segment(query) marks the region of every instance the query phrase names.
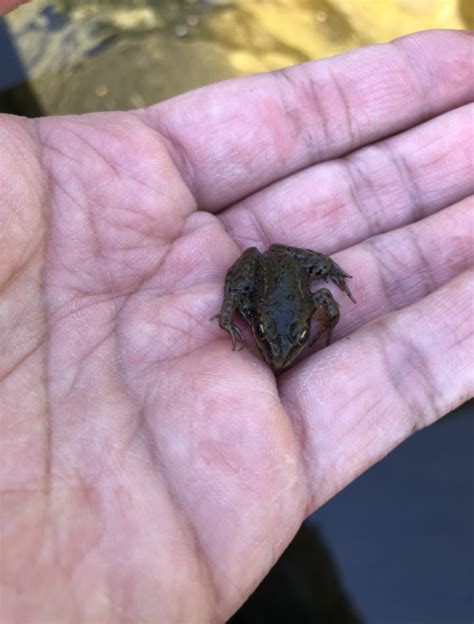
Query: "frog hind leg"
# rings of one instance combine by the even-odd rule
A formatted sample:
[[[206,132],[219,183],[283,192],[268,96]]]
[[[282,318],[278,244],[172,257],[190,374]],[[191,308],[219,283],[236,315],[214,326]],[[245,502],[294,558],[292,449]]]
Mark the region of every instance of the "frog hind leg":
[[[319,338],[322,334],[326,333],[326,345],[327,347],[330,343],[332,332],[338,321],[340,316],[339,307],[331,292],[327,288],[322,288],[313,293],[313,302],[316,309],[322,308],[323,312],[322,325],[313,337],[309,346],[313,345]]]
[[[240,343],[239,350],[245,346],[245,339],[239,327],[233,323],[233,318],[236,312],[239,312],[247,322],[251,323],[251,312],[250,299],[252,295],[255,276],[256,265],[260,254],[256,248],[249,248],[241,255],[235,263],[231,266],[226,275],[224,293],[224,302],[220,313],[218,316],[220,327],[229,333],[232,340],[232,350],[235,351],[237,347],[237,339]]]

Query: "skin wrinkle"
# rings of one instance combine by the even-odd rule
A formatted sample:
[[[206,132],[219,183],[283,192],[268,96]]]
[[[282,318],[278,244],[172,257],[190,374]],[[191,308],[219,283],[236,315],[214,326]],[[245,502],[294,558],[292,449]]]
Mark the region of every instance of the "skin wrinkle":
[[[61,552],[59,536],[59,527],[56,526],[54,520],[54,512],[51,504],[48,508],[48,513],[50,518],[49,523],[56,530],[51,530],[49,539],[51,543],[52,558],[57,568],[61,571],[61,575],[67,577],[71,582],[73,569],[68,569],[63,563],[61,559]],[[70,610],[74,611],[74,617],[78,622],[79,620],[80,609],[72,588],[69,591],[70,597],[68,601]],[[63,592],[64,590],[64,582],[63,584]],[[80,484],[82,482],[78,479]]]
[[[186,531],[186,537],[191,549],[196,555],[194,560],[198,562],[202,577],[205,579],[207,592],[213,599],[215,604],[219,604],[220,598],[214,573],[211,568],[207,553],[201,542],[198,531],[192,521],[192,514],[186,517],[179,493],[173,486],[173,480],[170,476],[166,463],[164,462],[150,424],[146,406],[142,408],[143,414],[144,434],[142,437],[143,442],[147,448],[149,456],[153,458],[153,463],[159,468],[158,473],[164,476],[162,480],[167,496],[168,503],[175,509],[180,521],[180,527],[183,532]],[[213,600],[209,600],[210,605]]]
[[[109,164],[116,179],[121,181],[127,179],[132,180],[134,184],[138,184],[149,191],[155,192],[156,189],[135,177],[127,176],[128,172],[121,173],[115,168],[90,144],[79,135],[75,134],[75,138],[84,143],[97,155],[100,161]],[[69,198],[78,209],[80,209],[80,205],[66,190],[56,177],[55,180],[56,186],[60,188],[65,195]],[[159,237],[155,227],[149,226],[150,231],[147,235],[158,242],[165,242],[163,237]],[[125,224],[119,224],[110,217],[106,214],[101,216],[102,220],[106,222],[108,218],[114,226],[115,231],[119,227],[126,228]],[[114,215],[121,211],[125,214],[129,214],[133,211],[129,208],[123,208],[116,206],[114,211]],[[62,156],[63,152],[59,150],[54,146],[48,145],[48,149],[55,150]],[[133,229],[140,232],[143,236],[143,231],[139,230],[134,223]],[[138,217],[140,213],[137,209],[136,213]],[[172,199],[172,197],[164,197],[167,199]],[[128,229],[132,230],[131,225]],[[76,179],[80,179],[78,175]],[[85,191],[82,195],[86,195]],[[180,237],[178,232],[177,237]]]
[[[20,356],[14,363],[10,365],[6,371],[0,371],[0,383],[4,381],[23,364],[33,355],[38,352],[41,347],[44,346],[44,340],[39,338],[39,341],[30,349],[25,353]]]
[[[114,335],[114,323],[111,328],[99,342],[94,344],[84,356],[76,367],[75,372],[68,389],[63,394],[62,399],[67,400],[74,390],[80,375],[90,356],[109,338]],[[100,266],[101,255],[100,246],[95,220],[90,210],[86,209],[85,215],[89,223],[95,244],[95,249],[93,254],[98,261],[97,266]],[[76,202],[62,186],[53,169],[48,168],[51,188],[60,188],[65,195],[69,198],[78,209],[82,209],[79,202]],[[51,466],[54,462],[54,448],[51,425],[53,415],[50,409],[48,409],[49,415],[48,424],[49,422],[49,444],[50,452],[47,454],[50,459],[48,472],[51,473]],[[54,516],[51,512],[52,507],[51,504],[53,493],[51,477],[49,478],[50,486],[48,494],[48,508],[51,516],[50,523],[54,528]],[[53,199],[51,214],[51,230],[54,237],[54,222],[58,217],[55,208],[59,202]],[[78,603],[74,599],[74,595],[68,604],[75,604],[75,614],[76,620],[79,616],[80,610]],[[114,294],[109,287],[109,292],[106,297],[115,304],[115,298]],[[45,148],[51,149],[51,145],[45,145]],[[59,559],[56,564],[60,567]],[[53,327],[49,327],[50,334]],[[47,386],[47,391],[49,395],[49,386]],[[111,586],[109,582],[109,596]],[[48,247],[52,244],[49,240]],[[42,159],[46,164],[46,158]],[[51,314],[51,320],[55,317]],[[49,352],[48,354],[48,363],[49,361]],[[100,156],[96,151],[96,155]]]
[[[274,71],[271,75],[277,78],[278,91],[280,95],[280,100],[284,103],[282,107],[284,111],[289,107],[285,103],[287,98],[285,89],[280,88],[279,79],[283,79],[289,88],[290,93],[295,93],[293,97],[298,102],[300,99],[297,93],[301,92],[303,100],[309,103],[311,107],[315,109],[318,121],[323,132],[323,143],[331,145],[328,119],[323,108],[319,95],[315,77],[303,75],[303,79],[300,78],[300,73],[296,74],[293,68],[282,68]],[[318,153],[320,149],[310,131],[300,118],[297,119],[298,115],[294,115],[291,120],[296,131],[296,138],[302,135],[301,129],[304,129],[304,143],[311,147],[312,158],[311,162],[320,160]]]
[[[199,534],[194,525],[190,515],[190,519],[188,525],[191,529],[194,537],[194,543],[198,554],[202,554],[202,558],[206,563],[206,568],[208,567],[208,563],[205,549],[202,545],[199,539]],[[211,580],[210,585],[217,599],[216,604],[220,604],[220,597],[215,580],[215,576],[209,568],[209,572],[208,576]],[[218,570],[216,571],[221,577],[226,574],[224,569]],[[179,505],[179,497],[176,493],[174,500],[178,501]],[[215,621],[222,622],[222,617],[218,617]],[[231,583],[231,579],[227,579],[226,583]],[[231,584],[236,585],[235,582]],[[256,581],[255,586],[258,584]]]
[[[146,284],[156,276],[164,263],[168,262],[169,257],[174,251],[174,242],[182,236],[182,233],[185,228],[188,221],[194,215],[193,211],[190,215],[182,220],[181,229],[174,239],[167,244],[165,250],[160,254],[156,263],[146,272],[145,271],[142,279],[138,283],[134,290],[128,292],[128,296],[134,294],[147,288]],[[163,291],[156,296],[163,296],[167,294],[167,291]],[[156,293],[156,287],[151,287],[152,291]],[[159,240],[163,243],[163,239]],[[175,288],[172,292],[176,292]]]
[[[311,506],[308,511],[308,515],[316,511],[325,504],[328,500],[346,487],[346,477],[341,477],[338,473],[338,463],[336,463],[333,475],[334,480],[334,484],[331,489],[331,494],[329,497],[326,492],[323,497],[318,493],[317,488],[313,490],[311,498]],[[378,399],[374,398],[364,411],[348,430],[344,432],[345,436],[350,438],[352,434],[357,432],[363,422],[370,419],[370,415],[375,412],[376,408],[383,406],[384,400],[383,396]],[[376,463],[381,460],[386,456],[388,451],[381,450],[371,457],[370,466],[366,463],[360,464],[353,468],[351,475],[351,480],[355,480],[369,468],[372,463]],[[373,393],[373,388],[364,388],[358,393],[353,395],[353,399],[348,399],[346,403],[350,413],[354,410],[354,406],[360,398]],[[351,459],[353,460],[355,455],[363,461],[363,448],[357,447],[351,449]],[[314,469],[314,477],[317,481],[317,471]],[[365,444],[371,449],[370,441]],[[378,415],[383,414],[383,410],[381,408]],[[343,408],[340,413],[344,413]]]
[[[313,471],[317,471],[317,467],[319,463],[318,457],[309,457],[308,442],[312,437],[308,434],[309,428],[309,421],[304,418],[304,412],[298,397],[292,398],[287,394],[282,396],[282,405],[288,417],[293,436],[301,443],[297,445],[299,458],[302,469],[300,472],[305,485],[306,497],[307,503],[304,510],[304,518],[308,517],[316,509],[313,506],[313,496],[311,484],[311,475]],[[278,378],[277,383],[278,391],[280,391],[280,383]]]
[[[384,140],[372,145],[370,149],[379,148],[384,155],[388,156],[388,163],[391,163],[398,176],[402,183],[398,188],[405,188],[409,194],[411,199],[410,206],[410,212],[413,206],[417,206],[418,220],[426,216],[425,209],[431,205],[432,199],[423,200],[427,193],[422,193],[416,180],[416,175],[420,170],[429,168],[432,169],[437,162],[442,162],[446,157],[445,153],[427,163],[416,164],[416,174],[412,172],[412,167],[408,165],[404,156],[401,156],[403,166],[401,168],[396,155],[396,150],[399,149],[397,144],[400,140],[399,136],[393,139]],[[364,152],[364,148],[361,150],[356,150],[341,161],[349,164],[349,176],[351,173],[350,168],[354,167],[359,175],[364,181],[368,189],[372,192],[372,196],[377,202],[380,207],[381,216],[391,206],[386,206],[380,201],[377,187],[358,165],[357,160],[361,157]],[[462,200],[471,194],[467,188],[462,194],[450,199],[449,203]],[[373,224],[379,234],[386,230],[381,221],[377,220]],[[445,202],[439,206],[440,209],[445,208],[448,204]],[[404,224],[406,220],[403,220],[400,225]],[[369,235],[374,233],[371,229]],[[391,145],[394,144],[395,150]]]
[[[351,112],[350,114],[350,108],[343,88],[337,73],[328,66],[328,73],[334,85],[340,101],[342,105],[341,107],[344,112],[346,131],[350,139],[349,146],[347,147],[348,151],[352,151],[357,144],[359,138],[354,131]]]
[[[90,149],[91,149],[101,162],[105,163],[111,171],[115,178],[121,182],[128,179],[141,186],[147,191],[156,192],[156,189],[152,186],[141,180],[136,177],[130,176],[126,168],[119,170],[112,158],[107,159],[89,142],[81,135],[77,134],[75,136],[79,141],[83,143]],[[117,210],[125,210],[123,211],[129,213],[132,211],[128,208],[124,209],[117,208]],[[171,197],[167,197],[167,199],[172,199]],[[162,137],[158,134],[160,138]]]
[[[102,282],[106,288],[105,294],[110,295],[110,301],[113,302],[115,309],[115,324],[121,312],[126,304],[128,297],[126,297],[124,302],[118,305],[117,294],[114,284],[117,280],[112,279],[108,265],[106,251],[104,251],[104,245],[101,243],[97,225],[97,221],[98,217],[95,212],[89,209],[86,214],[92,233],[92,237],[95,242],[95,248],[93,254],[97,261],[98,268],[102,267]],[[146,272],[135,290],[136,293],[147,280],[149,276]],[[158,271],[160,264],[166,259],[166,250],[161,256],[161,263],[160,260],[154,270]],[[118,175],[114,169],[112,170]],[[102,158],[99,153],[99,158]]]
[[[148,454],[150,458],[153,455],[152,450],[151,451],[154,437],[145,412],[145,408],[142,401],[139,400],[138,395],[133,390],[128,383],[127,385],[127,393],[131,398],[132,402],[136,404],[137,411],[137,415],[134,420],[135,424],[124,444],[124,456],[135,444],[139,445],[144,444],[148,449]]]
[[[424,169],[431,170],[433,167],[433,165],[439,165],[439,164],[444,162],[449,158],[449,154],[443,153],[438,156],[439,157],[433,158],[429,161],[430,162],[419,164],[417,164],[417,168],[420,170]]]
[[[412,125],[416,125],[422,120],[433,117],[433,104],[430,105],[432,84],[425,84],[425,79],[429,72],[430,64],[425,61],[422,64],[423,71],[419,71],[417,63],[414,62],[407,48],[412,42],[405,37],[392,41],[388,45],[395,49],[402,59],[406,67],[408,67],[414,80],[413,82],[417,87],[420,93],[418,100],[424,103],[425,109],[420,111],[418,118],[414,120]],[[417,51],[418,55],[424,53],[419,46]],[[419,56],[415,59],[418,61]]]
[[[435,399],[436,391],[431,378],[428,363],[422,349],[418,348],[415,342],[409,338],[405,338],[391,326],[382,322],[376,322],[375,327],[380,340],[380,350],[390,384],[398,396],[401,403],[407,405],[408,413],[413,415],[413,430],[418,431],[425,427],[427,423],[424,418],[425,413],[438,414],[438,410]],[[397,345],[402,348],[395,351],[396,362],[390,354],[390,343]],[[422,395],[417,398],[417,393]],[[411,388],[415,387],[415,391]]]
[[[189,156],[183,143],[179,138],[177,134],[169,133],[166,128],[165,124],[161,123],[161,108],[159,104],[146,109],[142,109],[134,112],[145,128],[148,128],[157,133],[165,148],[166,152],[171,158],[177,172],[179,172],[181,179],[194,203],[192,208],[191,213],[199,210],[206,210],[199,197],[197,190],[198,186],[195,181],[196,177],[192,160]],[[175,239],[179,238],[180,233],[178,233]]]
[[[26,258],[12,268],[10,275],[2,278],[0,285],[0,295],[5,295],[7,289],[11,286],[12,282],[17,280],[22,277],[24,273],[26,273],[31,263],[37,256],[41,256],[41,252],[43,252],[43,248],[44,242],[42,237],[38,237],[38,242],[31,247],[26,255]]]
[[[474,328],[471,323],[470,326],[471,331],[466,335],[462,335],[461,338],[460,338],[456,336],[451,343],[447,345],[447,350],[452,350],[459,347],[465,343],[468,338],[470,338],[474,337]],[[471,395],[467,395],[465,400],[473,398]]]
[[[372,410],[372,402],[378,403],[382,400],[374,398],[374,388],[364,384],[364,386],[359,389],[354,393],[346,398],[345,401],[338,406],[341,413],[350,413],[354,406],[357,405],[360,399],[368,395],[373,400],[368,408],[358,415],[358,417],[353,420],[346,432],[350,436],[356,432],[360,426],[361,422],[365,420],[367,416]]]
[[[352,206],[356,208],[358,213],[367,226],[367,234],[372,235],[378,231],[379,224],[377,219],[372,219],[372,213],[369,218],[369,212],[365,210],[363,204],[360,199],[361,193],[361,182],[367,185],[370,190],[374,190],[372,182],[369,181],[368,177],[363,174],[353,159],[348,158],[340,160],[349,179],[348,189],[350,198],[352,201]],[[374,198],[379,205],[379,201],[376,193],[374,193]],[[354,170],[357,173],[360,183],[354,174]]]
[[[381,142],[380,146],[385,152],[389,160],[393,165],[398,174],[401,183],[399,186],[406,190],[411,200],[409,207],[410,209],[410,214],[414,215],[414,221],[417,221],[423,218],[424,214],[422,207],[423,205],[418,186],[413,176],[410,168],[404,155],[400,154],[398,155],[385,144]]]
[[[163,321],[163,325],[175,331],[178,331],[183,334],[187,339],[189,343],[194,329],[202,324],[202,319],[199,314],[195,314],[192,310],[182,310],[181,313],[180,323],[174,323],[169,320],[165,323]],[[186,353],[190,352],[191,345],[187,344]],[[184,320],[187,320],[185,327]]]
[[[161,357],[159,356],[152,359],[147,362],[149,369],[148,367],[144,369],[147,373],[153,371],[157,372],[157,366],[163,364],[170,365],[174,364],[182,359],[183,355],[189,356],[199,352],[203,348],[203,344],[198,344],[194,348],[183,351],[177,352],[175,356],[164,355]],[[226,340],[226,338],[222,338],[222,341]],[[154,385],[151,383],[152,387]]]
[[[401,155],[395,159],[396,164],[401,164],[401,170],[406,178],[406,186],[414,202],[412,206],[412,213],[414,216],[414,221],[421,220],[424,216],[422,197],[416,180],[411,171],[410,166],[405,156]]]
[[[49,337],[50,333],[47,321],[48,303],[45,288],[45,260],[42,261],[40,276],[40,297],[39,301],[42,312],[41,329],[41,339],[38,344],[43,347],[41,352],[43,363],[41,378],[44,395],[44,414],[42,419],[43,429],[39,443],[43,448],[42,460],[44,465],[41,490],[45,496],[41,511],[41,517],[45,520],[51,508],[52,478],[51,468],[53,447],[52,443],[51,406],[48,381],[50,374],[50,370],[48,366],[49,358]],[[34,124],[33,120],[29,119],[20,124],[21,133],[25,132],[29,143],[33,143],[33,149],[42,178],[40,183],[41,187],[41,196],[38,203],[39,209],[42,219],[43,228],[40,235],[41,247],[46,251],[48,234],[47,222],[49,201],[51,197],[51,187],[50,174],[45,165],[44,148],[40,140],[40,134],[39,127]]]
[[[102,221],[107,224],[113,227],[114,231],[122,231],[126,233],[133,233],[137,232],[143,237],[150,239],[150,244],[139,246],[135,244],[129,246],[121,245],[117,245],[116,249],[122,251],[128,251],[148,249],[148,248],[156,250],[157,243],[165,242],[157,230],[156,224],[148,223],[144,220],[143,224],[139,225],[138,223],[121,223],[116,221],[116,215],[121,212],[126,216],[133,212],[139,218],[141,215],[139,210],[136,211],[126,208],[117,207],[113,215],[107,213],[102,216]]]
[[[309,102],[311,102],[315,109],[318,117],[317,121],[318,121],[322,130],[323,138],[323,142],[330,146],[332,142],[331,137],[330,126],[328,116],[322,104],[322,100],[319,93],[321,89],[316,76],[310,75],[307,81],[306,93]],[[316,153],[315,161],[320,160]],[[319,150],[318,146],[315,147]]]
[[[324,199],[318,202],[311,202],[310,211],[304,217],[306,222],[318,217],[327,219],[329,218],[336,221],[340,215],[343,215],[344,207],[344,203],[339,200],[339,196]]]
[[[141,406],[136,421],[137,423],[141,422],[142,426],[142,435],[137,434],[137,439],[139,443],[146,447],[148,456],[151,458],[157,468],[156,475],[163,475],[164,478],[160,479],[167,495],[167,502],[175,511],[180,520],[180,533],[186,538],[183,528],[186,528],[187,523],[182,510],[178,507],[176,498],[172,495],[171,480],[166,478],[167,474],[166,467],[162,462],[157,445],[153,442],[154,437],[150,428],[144,407]],[[120,615],[129,621],[129,617],[127,611],[128,606],[122,605]],[[109,594],[114,596],[113,585],[113,580],[109,581]],[[181,608],[178,603],[174,608],[174,615],[176,615],[176,608]],[[175,621],[179,622],[183,620],[178,619]],[[131,438],[130,442],[134,441]],[[110,572],[112,576],[112,570]]]
[[[393,288],[392,283],[396,283],[397,275],[395,269],[392,265],[398,265],[398,259],[396,254],[386,249],[383,239],[376,236],[367,240],[362,244],[376,261],[375,265],[377,278],[380,289],[385,299],[388,304],[387,308],[399,309],[400,305],[393,293]],[[388,254],[393,261],[391,264],[387,263],[385,258]]]
[[[419,294],[419,299],[431,292],[434,292],[438,286],[434,277],[432,277],[428,260],[417,235],[413,232],[413,228],[409,227],[406,230],[406,242],[412,245],[415,249],[415,253],[417,264],[417,273],[422,276],[421,283],[425,286],[424,291]]]
[[[397,294],[398,288],[393,284],[397,285],[397,270],[404,270],[405,267],[400,263],[398,254],[388,248],[384,241],[377,236],[366,241],[366,246],[375,258],[376,262],[379,283],[385,299],[388,304],[387,308],[399,309],[403,307],[398,300]],[[387,262],[387,258],[390,258],[391,262]]]
[[[63,150],[59,147],[51,143],[44,140],[44,138],[42,139],[42,144],[44,147],[44,151],[50,152],[58,156],[65,161],[69,161],[80,167],[81,165],[81,161],[75,159],[72,154],[70,154],[66,151]]]
[[[52,208],[50,211],[52,214],[54,206],[60,205],[60,201],[56,198],[58,189],[68,198],[77,209],[81,209],[80,201],[75,199],[67,189],[63,186],[55,172],[49,165],[52,159],[48,156],[50,152],[57,153],[60,158],[64,159],[64,152],[49,142],[51,132],[46,132],[44,125],[45,120],[40,118],[37,129],[38,141],[42,148],[41,164],[48,177],[49,187],[51,195],[51,204]],[[75,181],[81,183],[81,198],[87,195],[84,189],[84,185],[79,177],[75,175]],[[66,162],[71,158],[66,156]]]
[[[364,171],[362,158],[364,151],[364,147],[361,151],[357,150],[344,159],[348,162],[351,178],[354,176],[353,169],[356,173],[355,179],[356,181],[356,187],[359,197],[362,197],[362,188],[367,187],[367,195],[376,203],[378,210],[377,212],[372,211],[364,215],[367,222],[370,226],[365,234],[369,236],[382,233],[387,231],[387,227],[384,223],[383,218],[385,214],[391,207],[386,205],[382,200],[379,186],[373,179],[374,175],[372,171],[370,176]],[[378,149],[381,143],[376,143],[369,147],[369,149]],[[362,160],[362,166],[358,164],[358,160]],[[363,206],[364,202],[360,199],[360,205]],[[359,178],[362,183],[358,182]]]
[[[278,91],[279,103],[286,119],[290,119],[293,132],[292,134],[297,137],[303,137],[305,144],[309,147],[311,146],[310,133],[308,128],[303,126],[298,110],[293,101],[290,103],[286,95],[286,90],[280,88],[280,82],[282,78],[287,84],[291,93],[295,88],[291,78],[284,69],[276,70],[270,75],[275,78]]]
[[[62,394],[61,399],[67,400],[76,388],[79,379],[91,356],[98,351],[101,346],[110,338],[113,338],[115,333],[115,328],[113,325],[108,332],[98,341],[95,341],[93,345],[87,350],[77,362],[75,368],[75,372],[68,389],[65,390]]]
[[[51,205],[53,209],[62,202],[57,198],[58,194],[58,190],[69,200],[74,208],[81,210],[80,198],[76,200],[64,186],[60,183],[58,179],[51,174],[52,194]]]
[[[466,287],[466,293],[462,294],[466,296],[467,302],[466,319],[461,318],[459,322],[456,323],[452,332],[454,337],[452,343],[448,344],[448,349],[450,349],[461,344],[474,336],[474,324],[472,320],[473,301],[472,296],[472,286],[473,282],[471,278],[469,285],[469,289]],[[465,273],[474,279],[474,270],[471,266]],[[467,324],[467,333],[464,332],[464,324]],[[462,311],[466,308],[460,305],[460,310]],[[457,334],[460,333],[461,337]]]
[[[72,298],[57,306],[56,307],[54,317],[51,326],[54,327],[62,321],[66,320],[70,315],[80,313],[96,306],[112,302],[112,297],[108,294],[100,292],[101,293],[91,293],[77,289],[68,289],[73,296]],[[83,303],[77,304],[83,300],[88,300]]]
[[[259,217],[256,212],[251,210],[247,210],[247,214],[250,219],[251,231],[256,233],[256,238],[265,249],[269,247],[272,242],[268,236],[266,232],[265,223],[262,223]],[[239,244],[239,248],[242,253],[246,246]]]
[[[110,299],[115,307],[116,308],[116,295],[114,285],[115,280],[112,279],[108,265],[106,253],[103,248],[98,230],[96,213],[90,210],[86,210],[86,218],[91,231],[92,249],[92,256],[96,261],[97,270],[100,275],[101,279],[96,281],[101,282],[103,290],[106,294],[110,295]],[[117,309],[116,309],[115,318],[117,314]]]
[[[84,145],[93,152],[100,162],[104,163],[112,173],[116,179],[121,181],[128,178],[133,181],[134,184],[138,184],[149,191],[156,191],[156,189],[135,177],[128,176],[128,171],[123,172],[119,171],[116,166],[113,165],[113,159],[107,159],[88,141],[80,134],[76,132],[72,132],[74,138]],[[71,200],[77,205],[75,200],[71,196],[67,194],[56,177],[55,182]],[[186,218],[181,218],[181,228],[183,227],[186,220]],[[121,209],[130,214],[131,210],[128,208],[126,209]],[[177,232],[175,239],[179,238],[181,232]],[[83,125],[83,124],[76,119],[76,123],[79,125]],[[95,214],[95,211],[89,210],[90,214]],[[47,145],[51,149],[58,149],[49,145]],[[161,140],[163,138],[158,132],[158,136]],[[114,223],[114,228],[116,228],[118,224]],[[137,118],[143,123],[139,116]],[[161,238],[158,240],[162,241],[165,239]],[[88,195],[85,191],[83,194]],[[146,124],[142,124],[147,128]],[[118,207],[116,211],[120,209]]]
[[[115,320],[113,328],[114,348],[116,359],[118,375],[125,387],[127,395],[133,397],[133,402],[138,403],[138,398],[133,391],[131,384],[129,382],[129,376],[127,370],[126,358],[124,354],[123,342],[125,333],[123,329],[124,324],[124,311],[128,302],[132,299],[132,294],[131,294],[125,298],[121,306],[116,311]],[[140,422],[139,415],[136,420],[137,424]]]
[[[74,138],[87,147],[96,157],[98,161],[105,165],[107,169],[111,172],[116,180],[121,180],[123,176],[121,174],[115,165],[112,158],[106,159],[102,153],[81,135],[73,132]]]

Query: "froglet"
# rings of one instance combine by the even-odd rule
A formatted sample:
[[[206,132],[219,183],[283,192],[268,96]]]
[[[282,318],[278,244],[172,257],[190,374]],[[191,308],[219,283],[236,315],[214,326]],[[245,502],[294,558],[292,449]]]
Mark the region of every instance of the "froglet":
[[[247,249],[228,270],[225,281],[225,297],[219,317],[219,326],[228,332],[232,340],[232,349],[236,350],[237,340],[244,346],[244,338],[240,329],[233,321],[235,313],[239,313],[250,325],[260,353],[274,371],[280,371],[290,366],[306,346],[312,345],[322,334],[326,333],[326,344],[329,344],[332,332],[339,319],[339,306],[329,290],[325,287],[313,292],[309,288],[315,279],[330,280],[344,292],[355,303],[346,281],[350,276],[329,257],[311,250],[274,244],[263,254],[254,247]],[[323,310],[321,325],[311,339],[311,322],[313,314],[318,309]]]

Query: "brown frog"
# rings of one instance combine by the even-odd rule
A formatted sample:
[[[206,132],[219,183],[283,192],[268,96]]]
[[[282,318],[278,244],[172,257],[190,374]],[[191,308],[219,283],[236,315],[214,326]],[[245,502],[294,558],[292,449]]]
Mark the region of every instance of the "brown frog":
[[[314,279],[332,280],[355,303],[345,279],[352,277],[346,273],[329,257],[308,249],[302,249],[273,243],[265,253],[261,253],[254,247],[247,249],[230,268],[226,274],[224,302],[219,316],[219,325],[230,334],[234,351],[238,340],[244,345],[244,338],[240,328],[232,323],[236,311],[250,324],[257,345],[265,361],[277,372],[291,365],[304,348],[313,344],[322,334],[326,332],[326,344],[329,344],[332,332],[339,319],[339,307],[331,292],[325,287],[311,293],[310,286]],[[322,324],[310,341],[312,315],[320,307],[323,312]]]

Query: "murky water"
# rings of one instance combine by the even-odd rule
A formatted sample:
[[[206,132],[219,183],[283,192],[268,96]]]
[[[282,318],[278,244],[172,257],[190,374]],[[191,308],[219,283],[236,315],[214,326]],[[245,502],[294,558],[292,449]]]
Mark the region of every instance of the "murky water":
[[[203,0],[54,0],[37,0],[19,8],[7,17],[7,23],[42,109],[48,114],[135,108],[158,101],[199,86],[229,77],[270,70],[311,59],[332,55],[361,45],[389,40],[405,33],[431,27],[466,28],[474,22],[471,0],[245,0],[234,2]]]

